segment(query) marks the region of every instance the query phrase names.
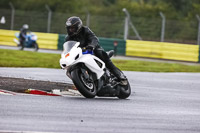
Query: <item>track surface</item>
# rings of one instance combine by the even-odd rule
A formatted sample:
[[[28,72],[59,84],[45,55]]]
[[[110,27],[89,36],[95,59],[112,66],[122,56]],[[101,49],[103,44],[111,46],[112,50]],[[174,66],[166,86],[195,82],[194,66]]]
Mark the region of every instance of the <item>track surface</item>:
[[[79,132],[96,133],[100,132],[121,133],[125,132],[136,133],[196,133],[200,132],[200,81],[199,83],[200,73],[157,73],[135,72],[124,72],[127,76],[131,84],[132,90],[131,96],[126,100],[120,100],[116,98],[101,98],[97,97],[94,99],[88,99],[78,96],[53,97],[51,96],[19,95],[0,95],[0,132],[7,131],[56,132]],[[72,83],[65,75],[64,70],[54,69],[26,68],[0,68],[0,77],[13,77],[47,81],[62,83]]]

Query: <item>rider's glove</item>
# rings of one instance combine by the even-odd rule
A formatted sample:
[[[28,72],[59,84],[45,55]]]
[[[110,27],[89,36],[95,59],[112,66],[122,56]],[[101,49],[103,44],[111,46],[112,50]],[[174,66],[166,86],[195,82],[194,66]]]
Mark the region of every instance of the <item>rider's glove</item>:
[[[85,47],[87,50],[93,51],[94,50],[94,46],[90,45],[89,45]]]

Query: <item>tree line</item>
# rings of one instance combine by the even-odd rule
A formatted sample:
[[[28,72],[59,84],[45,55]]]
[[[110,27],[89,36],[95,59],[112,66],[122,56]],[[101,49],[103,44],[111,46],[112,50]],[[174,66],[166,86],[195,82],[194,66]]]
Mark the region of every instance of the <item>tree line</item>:
[[[196,17],[197,13],[200,17],[200,0],[39,0],[0,0],[0,9],[7,9],[6,12],[10,13],[10,7],[9,3],[12,3],[16,10],[16,14],[15,25],[15,29],[19,29],[23,23],[28,23],[34,31],[42,32],[46,32],[46,21],[48,12],[44,5],[49,6],[53,13],[51,27],[51,33],[66,33],[66,29],[64,28],[64,24],[67,18],[71,15],[79,15],[85,24],[87,19],[86,14],[90,12],[90,27],[97,35],[101,37],[118,38],[123,38],[124,24],[125,13],[121,10],[125,8],[129,11],[132,21],[137,28],[137,29],[144,40],[154,40],[159,41],[161,32],[161,18],[159,12],[162,12],[165,16],[167,20],[166,22],[165,39],[166,41],[175,42],[192,43],[196,44],[196,41],[198,29],[198,22]],[[129,33],[129,39],[136,39],[135,34],[130,28]],[[30,20],[37,20],[35,21],[28,21]],[[27,16],[24,18],[22,17]]]
[[[155,17],[159,16],[158,12],[161,11],[169,18],[172,19],[189,19],[194,18],[196,14],[200,14],[200,0],[40,0],[42,1],[36,0],[0,0],[0,8],[10,8],[9,3],[10,2],[13,4],[16,9],[21,10],[27,10],[42,11],[46,10],[45,5],[49,6],[53,12],[69,13],[82,13],[89,12],[96,15],[120,16],[124,15],[122,11],[124,7],[129,11],[131,15],[137,17],[137,16],[148,17]]]

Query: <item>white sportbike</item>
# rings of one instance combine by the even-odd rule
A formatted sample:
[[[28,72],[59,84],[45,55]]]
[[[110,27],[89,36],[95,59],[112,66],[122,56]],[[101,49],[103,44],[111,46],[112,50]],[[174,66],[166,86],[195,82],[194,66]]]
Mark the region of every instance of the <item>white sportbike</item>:
[[[60,64],[61,68],[67,70],[66,72],[67,76],[71,79],[78,90],[84,97],[89,98],[94,98],[95,96],[108,97],[117,97],[121,99],[125,99],[129,97],[131,93],[131,89],[128,80],[126,85],[121,84],[113,74],[105,67],[105,63],[97,57],[93,55],[93,51],[91,51],[85,50],[79,47],[80,43],[75,41],[68,41],[63,44],[63,48],[64,50],[61,55]],[[113,54],[113,51],[111,51],[107,53],[110,58]]]

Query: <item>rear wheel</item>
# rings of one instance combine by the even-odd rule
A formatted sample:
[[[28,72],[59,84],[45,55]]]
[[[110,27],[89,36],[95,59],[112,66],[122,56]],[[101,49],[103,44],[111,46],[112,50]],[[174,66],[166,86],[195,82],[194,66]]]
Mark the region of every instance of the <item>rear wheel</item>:
[[[92,77],[89,72],[85,69],[81,68],[82,69],[78,68],[76,69],[75,69],[71,72],[72,80],[74,84],[82,95],[87,98],[93,98],[95,97],[97,92],[96,87],[93,81]]]
[[[34,43],[34,50],[37,51],[38,51],[39,48],[37,43]]]
[[[131,88],[129,83],[129,81],[127,85],[119,85],[120,87],[120,92],[118,96],[119,99],[125,99],[129,97],[131,93]]]
[[[23,50],[24,49],[24,45],[23,44],[19,44],[18,46],[19,50]]]

